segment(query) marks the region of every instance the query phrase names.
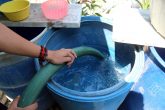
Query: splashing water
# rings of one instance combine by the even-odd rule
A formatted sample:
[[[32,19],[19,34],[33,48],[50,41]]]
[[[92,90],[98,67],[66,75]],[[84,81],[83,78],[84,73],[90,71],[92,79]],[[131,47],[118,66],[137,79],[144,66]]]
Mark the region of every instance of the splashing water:
[[[100,60],[94,57],[90,56],[84,56],[76,60],[75,61],[71,68],[65,67],[61,70],[53,77],[53,81],[61,85],[62,86],[72,90],[75,90],[81,92],[97,91],[112,87],[113,86],[123,80],[125,76],[125,74],[119,73],[118,69],[115,69],[120,67],[119,65],[114,63],[110,58],[111,57],[107,57],[103,60]]]

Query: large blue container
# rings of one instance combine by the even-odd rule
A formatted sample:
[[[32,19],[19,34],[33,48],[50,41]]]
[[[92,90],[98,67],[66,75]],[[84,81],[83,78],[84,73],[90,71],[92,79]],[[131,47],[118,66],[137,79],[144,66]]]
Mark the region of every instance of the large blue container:
[[[2,52],[0,52],[0,90],[1,90],[9,97],[13,99],[14,98],[19,95],[21,95],[23,91],[28,84],[28,83],[34,75],[36,72],[34,61],[34,59],[29,57],[19,56],[6,53]],[[38,41],[45,32],[46,32],[47,28],[37,28],[19,27],[11,27],[11,29],[25,38],[29,40],[34,43]],[[44,110],[48,108],[51,104],[51,98],[46,89],[43,94],[39,97],[39,110]],[[44,101],[44,105],[43,103]]]
[[[52,29],[47,32],[41,39],[38,43],[44,45],[49,49],[54,50],[64,48],[71,48],[79,46],[87,46],[95,48],[108,55],[113,59],[111,60],[120,64],[121,68],[125,68],[126,74],[128,74],[125,78],[125,80],[120,82],[113,86],[109,88],[105,88],[101,90],[95,91],[86,92],[82,92],[70,89],[60,85],[57,81],[58,80],[57,76],[66,72],[64,71],[69,71],[69,69],[65,68],[59,71],[48,83],[48,87],[52,93],[55,99],[59,104],[63,110],[116,110],[125,98],[131,88],[133,83],[138,77],[141,73],[142,67],[143,67],[144,59],[143,51],[139,49],[135,49],[133,45],[121,44],[112,42],[111,35],[112,37],[112,24],[110,20],[105,19],[98,17],[82,17],[81,28],[73,28],[71,29],[65,28],[55,31]],[[89,65],[89,67],[95,68],[99,62],[91,64],[89,59],[86,57],[83,58],[78,58],[72,66],[81,68],[80,63],[83,65]],[[90,71],[88,77],[90,82],[91,80],[90,75]],[[65,79],[58,79],[64,82],[65,82]],[[38,62],[37,64],[39,69]],[[74,77],[70,77],[71,79]],[[130,72],[128,75],[129,70]],[[121,70],[122,71],[125,69]]]
[[[10,1],[12,0],[0,0],[0,4]]]
[[[134,87],[128,95],[126,99],[123,103],[121,107],[120,106],[121,110],[165,110],[165,102],[164,104],[165,96],[164,97],[165,89],[165,49],[161,48],[158,48],[150,47],[148,51],[145,56],[146,56],[145,61],[145,67],[142,75],[138,82],[135,83]]]

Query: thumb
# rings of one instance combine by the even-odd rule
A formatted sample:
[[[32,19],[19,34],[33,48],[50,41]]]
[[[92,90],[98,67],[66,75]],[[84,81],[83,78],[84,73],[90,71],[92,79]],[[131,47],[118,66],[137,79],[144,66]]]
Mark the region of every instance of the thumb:
[[[11,104],[9,108],[16,108],[19,100],[20,98],[20,96],[17,96],[13,101]]]
[[[26,110],[37,110],[38,106],[38,104],[36,103],[34,103],[24,108]]]
[[[64,57],[62,60],[65,62],[71,62],[72,61],[71,57]]]

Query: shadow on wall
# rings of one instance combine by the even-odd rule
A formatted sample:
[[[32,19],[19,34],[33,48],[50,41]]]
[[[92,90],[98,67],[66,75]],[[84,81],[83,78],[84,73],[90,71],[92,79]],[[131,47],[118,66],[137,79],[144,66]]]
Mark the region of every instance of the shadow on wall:
[[[32,39],[40,34],[45,28],[46,27],[9,27],[9,28],[21,36],[28,40],[32,40]]]
[[[134,49],[134,47],[133,49],[134,45],[128,44],[124,44],[124,45],[121,43],[119,43],[115,42],[115,53],[119,53],[121,54],[119,55],[116,54],[116,59],[115,59],[118,64],[119,62],[120,66],[124,67],[128,65],[129,64],[131,64],[131,68],[133,68],[134,63],[135,59],[135,54],[133,53]]]
[[[144,107],[143,98],[142,94],[138,93],[139,92],[130,91],[123,103],[121,105],[118,110],[144,110]]]

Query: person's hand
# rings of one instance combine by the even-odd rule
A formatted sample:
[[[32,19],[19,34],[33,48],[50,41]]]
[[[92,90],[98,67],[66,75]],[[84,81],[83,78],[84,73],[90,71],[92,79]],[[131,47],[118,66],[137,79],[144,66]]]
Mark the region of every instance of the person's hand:
[[[69,67],[73,62],[74,60],[77,56],[75,52],[71,49],[61,49],[59,50],[54,51],[48,50],[48,56],[46,58],[47,61],[54,64],[61,64],[66,62]]]
[[[38,106],[38,105],[39,104],[35,103],[23,108],[17,107],[20,97],[21,96],[19,96],[15,98],[8,109],[9,110],[37,110]]]

